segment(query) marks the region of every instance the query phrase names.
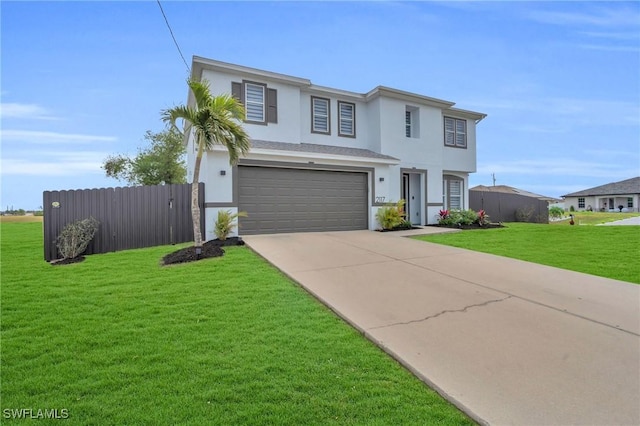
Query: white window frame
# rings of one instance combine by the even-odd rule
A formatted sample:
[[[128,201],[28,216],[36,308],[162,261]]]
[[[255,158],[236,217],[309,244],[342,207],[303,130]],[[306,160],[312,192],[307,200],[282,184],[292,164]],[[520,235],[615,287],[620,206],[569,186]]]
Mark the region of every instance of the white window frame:
[[[356,107],[354,103],[346,102],[342,101],[338,101],[338,135],[345,137],[355,137],[356,133],[355,124],[355,113]],[[343,116],[343,107],[350,108],[350,113],[348,117]],[[349,124],[352,131],[348,132],[343,131],[343,124]]]
[[[444,142],[445,146],[467,149],[467,120],[444,116]],[[452,126],[447,126],[448,122],[452,124]]]
[[[452,175],[448,175],[443,178],[443,202],[444,208],[448,210],[457,209],[464,210],[464,179]],[[454,195],[452,192],[452,184],[457,185],[459,192]],[[458,201],[453,205],[452,201],[454,199]]]
[[[315,133],[325,134],[330,135],[330,99],[312,96],[311,99],[311,132]],[[320,113],[316,108],[316,102],[323,103],[326,105],[326,113]],[[325,128],[316,127],[316,120],[317,118],[325,121],[327,127]]]
[[[254,83],[246,82],[244,86],[245,94],[244,92],[245,106],[245,116],[247,122],[262,123],[266,123],[266,113],[265,109],[266,99],[266,86],[259,84]],[[249,93],[250,88],[255,89],[259,89],[261,93],[261,101],[250,100]],[[259,117],[254,115],[255,116],[250,116],[250,106],[258,106],[261,112]]]

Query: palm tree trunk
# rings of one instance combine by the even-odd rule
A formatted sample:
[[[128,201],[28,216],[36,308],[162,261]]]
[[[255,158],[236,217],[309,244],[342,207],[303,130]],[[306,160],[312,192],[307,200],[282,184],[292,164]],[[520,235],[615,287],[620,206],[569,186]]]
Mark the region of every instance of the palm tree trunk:
[[[199,148],[198,154],[195,161],[192,185],[192,201],[191,206],[194,234],[194,247],[199,248],[203,246],[202,235],[200,225],[201,218],[199,204],[198,206],[199,192],[199,174],[202,157],[202,154]]]

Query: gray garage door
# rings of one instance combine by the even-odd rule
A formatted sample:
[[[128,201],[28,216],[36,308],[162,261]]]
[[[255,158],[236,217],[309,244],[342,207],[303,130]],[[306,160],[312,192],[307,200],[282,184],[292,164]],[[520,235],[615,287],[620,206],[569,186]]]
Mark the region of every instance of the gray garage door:
[[[367,173],[291,169],[245,166],[239,166],[238,171],[239,210],[248,212],[248,217],[240,219],[240,234],[246,234],[347,230],[367,229],[367,202]]]

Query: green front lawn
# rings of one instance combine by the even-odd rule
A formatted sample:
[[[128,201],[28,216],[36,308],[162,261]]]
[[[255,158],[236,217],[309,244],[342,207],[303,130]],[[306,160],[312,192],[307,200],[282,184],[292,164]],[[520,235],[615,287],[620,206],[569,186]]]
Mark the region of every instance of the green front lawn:
[[[574,217],[574,221],[576,225],[596,225],[625,219],[633,217],[640,216],[640,214],[636,213],[596,212],[580,211],[582,212],[565,212],[565,220],[549,222],[551,225],[558,226],[567,225],[569,220],[568,218],[571,213]]]
[[[640,226],[572,226],[565,222],[564,226],[522,223],[507,223],[505,228],[472,230],[455,233],[430,235],[415,237],[416,239],[514,258],[561,268],[640,284]]]
[[[6,409],[67,410],[69,418],[64,424],[194,424],[265,424],[378,424],[470,424],[474,423],[305,292],[245,247],[228,248],[224,257],[170,267],[159,267],[159,258],[177,248],[169,246],[88,256],[83,263],[52,267],[43,260],[41,223],[3,223],[1,227],[1,412],[6,423]]]

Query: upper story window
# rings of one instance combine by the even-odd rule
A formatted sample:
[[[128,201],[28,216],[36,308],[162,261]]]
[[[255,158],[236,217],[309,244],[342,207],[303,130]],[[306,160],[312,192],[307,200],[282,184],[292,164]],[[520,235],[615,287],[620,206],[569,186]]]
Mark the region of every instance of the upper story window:
[[[245,99],[246,117],[247,121],[264,122],[265,120],[265,86],[249,83],[245,84]]]
[[[314,97],[312,95],[311,100],[312,106],[311,131],[314,133],[330,134],[330,103],[329,99]]]
[[[338,101],[338,119],[339,123],[338,130],[338,135],[341,136],[351,137],[355,137],[355,104],[346,102]]]
[[[411,137],[412,133],[412,115],[411,111],[407,110],[406,112],[405,110],[405,136],[407,137]]]
[[[408,138],[419,138],[419,109],[415,107],[406,106],[405,113],[405,136]]]
[[[450,146],[462,148],[467,148],[467,143],[466,120],[453,118],[449,117],[444,117],[445,145]]]
[[[249,123],[260,124],[277,123],[277,90],[269,88],[264,84],[255,82],[243,81],[242,83],[232,82],[232,95],[239,100],[245,106],[245,121]]]

